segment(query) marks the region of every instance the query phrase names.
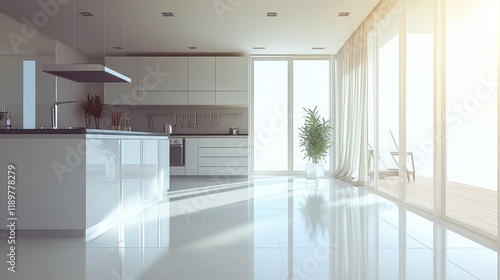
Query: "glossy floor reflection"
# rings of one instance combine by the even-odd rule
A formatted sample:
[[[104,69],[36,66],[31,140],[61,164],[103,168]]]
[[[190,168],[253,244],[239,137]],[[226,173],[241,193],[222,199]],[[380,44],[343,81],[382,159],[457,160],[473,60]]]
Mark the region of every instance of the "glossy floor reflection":
[[[299,279],[419,279],[498,279],[498,248],[488,248],[427,219],[397,206],[381,197],[333,179],[308,180],[284,177],[252,179],[182,178],[172,179],[172,189],[164,200],[90,241],[80,238],[17,238],[17,273],[8,272],[5,260],[0,268],[0,279],[42,280],[47,279],[100,280],[164,279],[254,279],[258,280]],[[5,259],[7,252],[6,238],[2,236],[0,247]]]

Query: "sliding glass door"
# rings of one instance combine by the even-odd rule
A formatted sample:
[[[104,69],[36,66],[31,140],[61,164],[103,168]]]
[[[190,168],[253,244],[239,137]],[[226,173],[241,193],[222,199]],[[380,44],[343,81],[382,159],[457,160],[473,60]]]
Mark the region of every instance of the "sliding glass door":
[[[446,7],[446,119],[447,130],[446,145],[447,158],[446,165],[446,215],[461,222],[471,225],[496,236],[498,228],[498,83],[498,4],[498,0],[448,0]]]
[[[326,119],[330,119],[330,93],[331,61],[329,57],[315,58],[288,57],[282,58],[261,57],[252,59],[253,87],[252,101],[253,115],[252,122],[253,148],[253,173],[262,173],[285,174],[305,172],[306,160],[299,144],[299,129],[304,121],[304,108],[312,109],[316,107],[321,115]],[[325,163],[325,170],[330,171],[330,158],[328,157]]]
[[[399,157],[398,153],[399,149],[399,97],[400,93],[399,86],[399,66],[400,62],[399,55],[399,15],[396,13],[390,13],[395,9],[390,9],[383,20],[387,22],[387,26],[379,31],[378,50],[378,138],[379,179],[378,184],[380,190],[397,197],[399,194]]]
[[[303,159],[304,155],[301,151],[302,149],[299,145],[299,128],[303,125],[305,113],[303,108],[312,109],[316,106],[320,115],[328,119],[330,115],[330,75],[330,60],[294,60],[293,63],[293,148],[293,171],[305,171],[307,160]],[[325,164],[325,170],[329,170],[330,161],[327,157]]]
[[[429,209],[433,208],[434,186],[433,182],[434,160],[434,86],[434,20],[434,0],[407,0],[406,25],[406,85],[405,89],[406,99],[406,170],[404,183],[405,195],[404,199],[412,203]]]
[[[288,75],[288,60],[274,60],[262,61],[258,61],[253,61],[253,158],[254,171],[275,172],[284,172],[288,171],[288,144],[289,140],[288,95],[289,88]]]

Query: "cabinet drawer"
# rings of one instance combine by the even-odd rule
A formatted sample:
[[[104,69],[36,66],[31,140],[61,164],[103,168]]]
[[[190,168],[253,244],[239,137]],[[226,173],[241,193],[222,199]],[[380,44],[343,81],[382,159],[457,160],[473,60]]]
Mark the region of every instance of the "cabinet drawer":
[[[205,148],[203,147],[198,149],[198,155],[201,157],[247,157],[248,155],[248,149],[247,147],[235,148]]]
[[[244,138],[200,138],[198,142],[198,146],[201,147],[208,147],[206,148],[215,147],[230,147],[239,148],[248,147],[248,139]]]
[[[199,170],[199,175],[223,176],[244,176],[248,175],[248,167],[232,166],[234,167],[200,167]]]
[[[227,167],[229,168],[239,166],[248,166],[248,159],[246,158],[240,158],[236,157],[232,158],[230,157],[226,158],[220,157],[214,158],[210,157],[206,158],[201,158],[201,157],[198,159],[198,163],[199,167]]]

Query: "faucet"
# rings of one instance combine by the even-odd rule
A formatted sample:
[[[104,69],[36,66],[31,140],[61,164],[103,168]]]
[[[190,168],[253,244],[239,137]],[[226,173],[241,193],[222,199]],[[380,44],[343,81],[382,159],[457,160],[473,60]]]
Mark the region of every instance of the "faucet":
[[[50,109],[51,109],[51,125],[52,129],[57,129],[58,110],[58,105],[71,103],[75,103],[78,101],[58,101],[53,104]]]

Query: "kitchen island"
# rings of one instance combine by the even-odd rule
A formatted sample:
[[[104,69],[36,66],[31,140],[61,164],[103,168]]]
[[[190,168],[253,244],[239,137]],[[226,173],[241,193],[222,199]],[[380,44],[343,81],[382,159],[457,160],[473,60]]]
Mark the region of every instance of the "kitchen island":
[[[0,219],[15,218],[17,234],[43,236],[92,236],[116,222],[162,199],[170,185],[169,158],[169,137],[161,133],[135,132],[78,128],[74,129],[0,129],[1,164],[0,181],[3,185],[0,197]],[[8,186],[13,182],[12,193],[8,198]],[[8,178],[9,165],[11,174],[16,176]]]

